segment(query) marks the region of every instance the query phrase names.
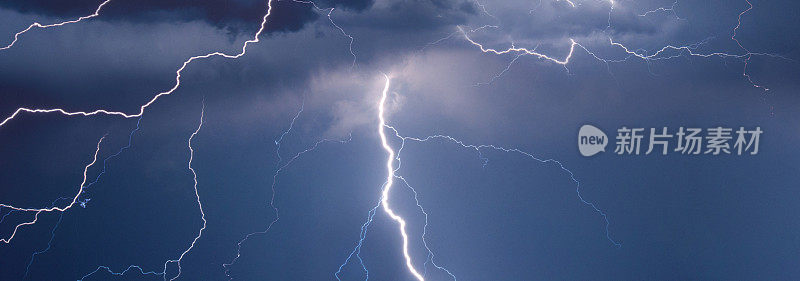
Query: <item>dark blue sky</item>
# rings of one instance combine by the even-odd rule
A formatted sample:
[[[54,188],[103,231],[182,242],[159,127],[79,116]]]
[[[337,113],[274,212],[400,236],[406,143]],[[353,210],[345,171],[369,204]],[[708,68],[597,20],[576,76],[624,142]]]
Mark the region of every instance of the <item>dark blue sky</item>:
[[[35,224],[21,226],[10,243],[0,241],[0,280],[168,280],[178,275],[177,259],[188,249],[203,225],[189,165],[189,137],[203,124],[191,142],[197,191],[206,220],[202,235],[181,260],[180,280],[416,280],[406,267],[398,226],[378,205],[386,176],[386,153],[379,137],[378,106],[385,74],[391,76],[385,118],[404,137],[448,135],[468,145],[488,144],[522,150],[537,158],[561,161],[542,163],[521,153],[471,148],[441,138],[423,142],[405,141],[397,172],[416,192],[397,177],[388,201],[406,221],[411,263],[428,280],[653,280],[796,280],[800,274],[800,218],[795,210],[800,200],[800,144],[798,81],[800,5],[791,1],[752,1],[751,11],[746,1],[614,1],[564,1],[320,1],[316,4],[276,0],[259,42],[248,46],[246,55],[233,59],[215,57],[193,61],[182,71],[180,88],[149,105],[140,119],[116,115],[68,116],[57,113],[21,113],[0,127],[0,205],[24,208],[65,207],[81,189],[80,202],[64,212],[41,212]],[[69,112],[102,109],[135,114],[144,103],[175,85],[175,71],[190,57],[217,51],[235,55],[258,29],[266,1],[145,1],[111,0],[98,16],[78,23],[26,32],[10,49],[0,51],[0,120],[10,116],[19,108],[61,108]],[[614,138],[619,127],[760,127],[762,131],[758,155],[614,155],[612,142],[605,153],[583,158],[575,145],[579,127],[592,123]],[[34,21],[49,24],[91,14],[100,1],[7,1],[0,4],[0,45],[4,46]],[[568,55],[571,39],[578,43],[566,66],[529,55],[485,53],[465,39],[459,28],[487,48],[521,47],[561,60]],[[0,239],[8,239],[17,225],[33,220],[35,213],[0,208]],[[80,189],[85,167],[91,163],[101,137],[96,163],[85,170],[91,186]],[[403,142],[387,129],[390,147],[398,151]],[[581,201],[568,171],[580,182],[580,196],[601,211]],[[648,60],[631,55],[609,40],[623,44]],[[691,46],[687,48],[657,53],[664,46]]]

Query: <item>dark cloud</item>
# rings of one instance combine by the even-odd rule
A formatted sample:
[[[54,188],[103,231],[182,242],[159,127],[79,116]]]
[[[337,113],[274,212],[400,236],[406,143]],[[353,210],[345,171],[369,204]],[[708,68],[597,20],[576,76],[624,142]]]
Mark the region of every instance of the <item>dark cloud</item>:
[[[165,0],[143,0],[139,1],[123,0],[113,0],[105,6],[101,13],[104,20],[120,20],[137,22],[179,21],[202,20],[207,21],[214,25],[227,28],[232,31],[239,31],[256,29],[267,8],[267,1],[257,0],[211,1]],[[32,13],[61,18],[72,18],[86,15],[95,10],[101,1],[97,0],[53,1],[40,0],[24,1],[11,0],[0,3],[1,7],[25,13]],[[296,2],[290,0],[272,1],[273,11],[267,28],[267,32],[291,32],[299,30],[306,24],[317,19],[318,15],[311,4]],[[337,7],[349,10],[360,11],[372,6],[373,0],[331,0],[318,3],[321,8]]]
[[[366,27],[372,29],[379,29],[383,31],[390,31],[407,30],[411,31],[432,30],[445,26],[463,24],[467,22],[470,16],[476,15],[476,8],[472,2],[462,0],[442,1],[434,1],[419,0],[415,1],[392,1],[379,6],[377,5],[362,15],[346,19],[342,22],[348,25]]]
[[[262,1],[241,0],[220,2],[215,1],[155,0],[129,1],[112,1],[103,8],[102,15],[103,19],[153,20],[159,18],[168,18],[163,14],[168,13],[171,20],[182,19],[191,19],[202,18],[214,23],[221,23],[234,21],[255,22],[261,17],[266,9],[266,3]],[[55,1],[38,0],[26,1],[12,1],[4,1],[1,6],[27,13],[35,13],[60,17],[72,17],[85,15],[96,8],[101,1],[97,0]]]

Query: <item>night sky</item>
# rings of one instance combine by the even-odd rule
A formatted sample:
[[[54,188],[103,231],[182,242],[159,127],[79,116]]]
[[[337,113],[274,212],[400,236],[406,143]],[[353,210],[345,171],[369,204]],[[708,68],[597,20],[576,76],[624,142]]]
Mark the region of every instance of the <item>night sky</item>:
[[[262,29],[267,1],[110,0],[95,17],[48,28],[34,27],[14,38],[33,23],[53,24],[91,15],[103,1],[5,0],[0,5],[0,52],[0,252],[0,280],[558,280],[798,280],[800,274],[800,133],[800,4],[794,1],[464,0],[321,0],[317,2],[273,0]],[[734,128],[741,128],[762,130],[758,154],[688,155],[673,151],[678,139],[671,139],[668,155],[646,154],[650,127],[675,132],[680,128]],[[577,149],[578,129],[587,123],[604,131],[610,142],[603,153],[584,158]],[[618,128],[646,128],[640,155],[614,154]],[[382,207],[383,198],[406,223],[408,265],[398,224]],[[388,186],[387,156],[379,128],[393,154],[393,185]],[[247,40],[246,53],[231,59],[217,55],[184,61],[211,53],[240,54]],[[59,112],[17,112],[21,109],[63,109]],[[380,125],[381,100],[387,80],[389,84]]]

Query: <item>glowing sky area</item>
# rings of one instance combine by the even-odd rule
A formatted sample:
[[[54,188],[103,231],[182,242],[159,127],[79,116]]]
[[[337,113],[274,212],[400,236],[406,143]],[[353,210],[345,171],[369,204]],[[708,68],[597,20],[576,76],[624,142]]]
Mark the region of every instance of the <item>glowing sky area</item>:
[[[0,245],[0,280],[430,280],[796,280],[800,274],[800,218],[795,208],[800,202],[800,95],[800,32],[800,4],[791,1],[457,0],[427,1],[370,0],[104,1],[7,0],[0,3]],[[618,128],[654,128],[743,128],[763,130],[757,154],[687,155],[679,152],[647,154],[647,133],[639,156],[614,153]],[[576,146],[579,127],[589,124],[603,131],[611,143],[597,155],[585,158]]]

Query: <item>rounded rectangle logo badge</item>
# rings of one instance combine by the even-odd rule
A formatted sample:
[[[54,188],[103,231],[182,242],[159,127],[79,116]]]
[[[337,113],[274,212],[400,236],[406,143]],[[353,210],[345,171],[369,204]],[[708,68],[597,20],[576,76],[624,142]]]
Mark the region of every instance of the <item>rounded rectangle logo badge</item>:
[[[584,125],[579,129],[578,136],[578,147],[581,154],[582,155],[587,157],[592,156],[600,152],[604,152],[609,140],[606,134],[601,130],[591,125]]]

